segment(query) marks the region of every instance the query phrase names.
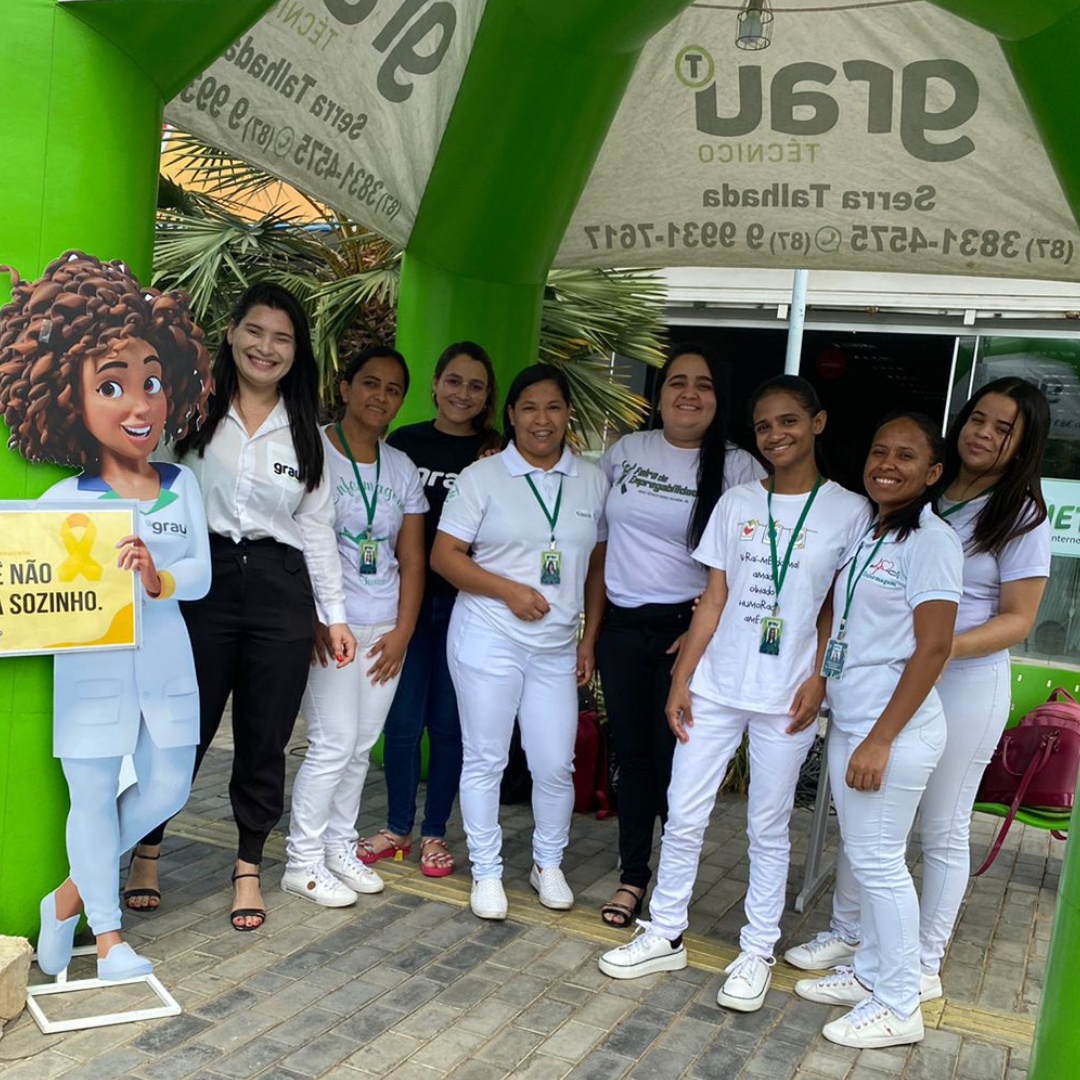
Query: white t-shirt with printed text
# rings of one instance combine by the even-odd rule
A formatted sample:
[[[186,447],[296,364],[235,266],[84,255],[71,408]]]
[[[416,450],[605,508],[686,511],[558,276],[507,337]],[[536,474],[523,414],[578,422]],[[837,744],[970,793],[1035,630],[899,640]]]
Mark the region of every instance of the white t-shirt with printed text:
[[[973,551],[973,536],[978,517],[990,497],[988,493],[966,503],[957,504],[943,498],[938,501],[942,512],[958,506],[945,520],[954,529],[964,549],[963,592],[957,615],[955,634],[959,634],[983,624],[1000,613],[1000,587],[1002,583],[1032,578],[1048,578],[1050,571],[1050,526],[1046,519],[1034,529],[1010,540],[998,554]],[[1008,649],[1003,649],[990,654],[951,660],[949,669],[989,665],[1009,658]]]
[[[922,603],[938,600],[960,603],[963,577],[963,553],[957,534],[926,505],[920,514],[919,527],[899,542],[895,533],[889,533],[855,586],[844,639],[848,644],[842,679],[828,679],[827,696],[832,722],[846,734],[867,735],[887,705],[915,648],[914,611]],[[835,638],[843,612],[850,562],[857,558],[857,575],[878,542],[867,532],[847,556],[836,583],[832,634]],[[937,691],[933,688],[905,726],[916,729],[942,713]]]
[[[378,489],[371,537],[378,542],[375,574],[359,574],[359,542],[366,536],[367,512],[358,488],[352,462],[335,447],[324,429],[322,436],[329,469],[331,490],[335,514],[334,523],[346,594],[347,621],[354,626],[396,622],[400,591],[399,563],[395,551],[404,515],[426,513],[428,506],[417,469],[407,455],[384,442],[379,444]],[[369,501],[375,491],[376,463],[357,464]]]
[[[533,587],[543,594],[551,607],[541,619],[529,622],[517,618],[501,600],[460,591],[456,602],[514,641],[535,650],[558,650],[574,644],[584,597],[584,586],[590,555],[597,542],[605,540],[604,505],[608,485],[599,467],[565,450],[558,463],[546,472],[527,463],[512,443],[499,454],[477,461],[463,470],[445,502],[438,530],[471,545],[471,556],[477,564],[495,575]],[[562,497],[556,530],[556,549],[561,553],[560,584],[548,585],[540,583],[542,554],[551,547],[549,524],[525,477],[530,477],[550,511],[554,508],[561,481]]]
[[[618,607],[634,608],[649,603],[673,604],[688,601],[704,590],[708,570],[692,558],[686,543],[688,525],[696,500],[699,450],[674,447],[659,430],[629,434],[618,440],[603,456],[599,465],[612,486],[606,504],[608,535],[604,580],[608,599]],[[728,443],[724,461],[723,491],[765,476],[765,469],[747,452]]]
[[[775,714],[788,712],[798,688],[814,671],[817,643],[816,620],[843,556],[870,523],[870,503],[830,480],[821,485],[795,542],[780,595],[779,616],[783,621],[779,656],[760,653],[762,616],[771,616],[776,598],[771,569],[767,490],[759,480],[730,489],[721,498],[692,557],[700,562],[725,572],[729,594],[716,631],[694,673],[690,686],[691,692],[732,708]],[[778,571],[809,494],[772,496],[772,515],[777,527],[777,565]]]

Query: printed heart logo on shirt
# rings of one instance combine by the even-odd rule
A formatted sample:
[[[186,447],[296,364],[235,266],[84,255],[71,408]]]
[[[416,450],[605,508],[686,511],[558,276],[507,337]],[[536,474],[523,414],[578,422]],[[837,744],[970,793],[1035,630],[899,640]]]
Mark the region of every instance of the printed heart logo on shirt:
[[[740,539],[745,541],[753,539],[759,523],[755,519],[751,519],[741,525]]]

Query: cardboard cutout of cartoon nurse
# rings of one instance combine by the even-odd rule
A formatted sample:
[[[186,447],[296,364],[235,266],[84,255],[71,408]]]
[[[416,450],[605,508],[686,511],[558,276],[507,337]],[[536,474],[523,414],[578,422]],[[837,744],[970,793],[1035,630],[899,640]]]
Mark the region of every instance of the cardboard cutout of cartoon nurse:
[[[146,833],[180,810],[188,797],[199,730],[199,698],[191,647],[178,601],[200,599],[209,590],[211,571],[207,526],[197,482],[186,467],[149,461],[160,440],[174,441],[203,419],[210,390],[210,361],[184,294],[142,288],[125,265],[72,251],[51,262],[37,282],[14,281],[11,301],[0,310],[0,409],[10,431],[9,446],[31,462],[50,461],[83,469],[81,474],[59,481],[40,498],[42,502],[137,500],[137,530],[117,543],[117,565],[135,576],[143,640],[140,649],[57,653],[54,662],[54,753],[61,761],[72,801],[66,832],[70,877],[42,899],[38,959],[43,972],[55,975],[67,967],[80,912],[84,911],[97,941],[97,974],[100,979],[119,980],[150,974],[151,964],[120,938],[119,857]],[[117,797],[122,761],[132,756],[138,781]]]

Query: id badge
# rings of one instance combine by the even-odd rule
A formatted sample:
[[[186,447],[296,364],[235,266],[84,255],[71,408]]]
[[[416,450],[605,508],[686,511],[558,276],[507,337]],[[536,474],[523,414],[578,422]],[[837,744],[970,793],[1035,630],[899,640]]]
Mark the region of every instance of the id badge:
[[[822,663],[820,675],[827,679],[841,680],[843,674],[848,646],[847,642],[831,637],[828,642]]]
[[[373,575],[377,573],[377,560],[378,542],[374,540],[364,540],[359,543],[358,566],[360,575]]]
[[[559,585],[561,581],[561,551],[552,549],[541,552],[540,585]]]
[[[779,656],[780,650],[783,620],[775,616],[761,618],[761,633],[759,647],[759,653],[767,655]]]

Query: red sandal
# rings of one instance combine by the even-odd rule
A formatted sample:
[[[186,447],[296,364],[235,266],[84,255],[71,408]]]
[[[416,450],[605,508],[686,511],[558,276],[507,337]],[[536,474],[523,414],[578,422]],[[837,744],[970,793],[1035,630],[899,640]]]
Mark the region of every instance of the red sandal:
[[[365,866],[386,858],[399,862],[411,852],[411,841],[408,837],[403,843],[386,830],[379,830],[378,835],[386,841],[388,846],[380,849],[375,849],[371,840],[363,838],[358,841],[356,849],[356,856]]]
[[[441,877],[450,875],[455,870],[455,861],[445,842],[443,837],[426,836],[421,838],[421,853],[419,863],[420,871],[424,876],[433,877]]]

